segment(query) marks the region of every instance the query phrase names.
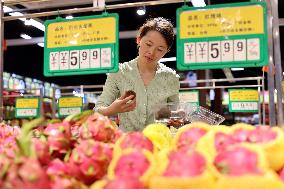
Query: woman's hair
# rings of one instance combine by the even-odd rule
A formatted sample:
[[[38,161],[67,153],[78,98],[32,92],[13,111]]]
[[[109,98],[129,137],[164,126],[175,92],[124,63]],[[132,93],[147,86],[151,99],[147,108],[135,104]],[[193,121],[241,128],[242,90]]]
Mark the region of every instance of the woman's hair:
[[[170,49],[173,43],[174,39],[174,31],[172,23],[168,20],[162,17],[158,17],[156,18],[152,18],[146,21],[140,28],[138,33],[138,37],[141,39],[143,37],[148,33],[146,32],[153,31],[151,30],[157,31],[162,34],[167,44],[168,48],[169,49]]]

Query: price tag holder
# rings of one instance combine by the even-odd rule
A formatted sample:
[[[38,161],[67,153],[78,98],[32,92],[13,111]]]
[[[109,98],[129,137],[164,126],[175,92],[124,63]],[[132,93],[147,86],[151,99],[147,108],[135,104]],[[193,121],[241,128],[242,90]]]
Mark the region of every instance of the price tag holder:
[[[59,98],[58,103],[58,111],[59,117],[64,117],[72,114],[76,114],[82,112],[83,102],[83,98],[81,97],[75,97],[71,96],[73,97],[63,97]]]
[[[45,26],[46,30],[45,35],[44,60],[44,76],[61,76],[72,75],[95,74],[114,72],[118,72],[118,45],[119,39],[118,22],[118,14],[104,13],[101,15],[82,17],[77,17],[71,20],[60,18],[53,20],[49,20],[45,22]]]
[[[39,97],[26,98],[20,97],[18,98],[16,98],[16,108],[15,117],[18,118],[34,118],[39,116],[40,104],[40,102]]]
[[[195,8],[184,6],[177,10],[177,69],[182,70],[213,69],[237,67],[254,67],[268,65],[268,44],[267,29],[266,2],[249,2],[247,3],[242,3],[215,5]]]
[[[259,94],[257,90],[253,89],[229,89],[229,112],[258,112],[259,108]]]

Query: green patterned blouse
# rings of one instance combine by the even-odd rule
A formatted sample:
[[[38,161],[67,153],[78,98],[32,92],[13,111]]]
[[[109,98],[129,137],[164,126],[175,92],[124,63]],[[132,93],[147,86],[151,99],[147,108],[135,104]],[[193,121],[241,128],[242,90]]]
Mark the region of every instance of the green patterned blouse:
[[[97,110],[101,107],[106,107],[110,105],[113,101],[121,96],[124,92],[128,90],[132,90],[136,92],[136,107],[133,111],[124,113],[119,113],[120,125],[119,127],[124,131],[141,131],[147,125],[154,122],[154,118],[153,109],[155,105],[160,104],[164,104],[168,102],[178,102],[179,98],[178,94],[180,85],[179,84],[179,77],[174,70],[165,66],[164,64],[158,62],[158,67],[154,78],[146,87],[144,84],[139,72],[137,64],[137,58],[133,60],[119,65],[119,71],[116,73],[112,73],[107,76],[107,79],[102,93],[98,99],[95,110]]]

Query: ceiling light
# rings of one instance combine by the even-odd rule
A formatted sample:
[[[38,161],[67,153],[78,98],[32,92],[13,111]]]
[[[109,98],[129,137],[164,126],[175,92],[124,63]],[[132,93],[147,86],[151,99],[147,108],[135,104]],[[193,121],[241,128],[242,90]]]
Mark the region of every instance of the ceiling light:
[[[140,16],[145,15],[146,11],[145,7],[139,7],[136,12],[138,12],[136,13]]]
[[[45,26],[40,22],[33,19],[30,20],[32,26],[33,26],[39,29],[40,30],[45,31]]]
[[[71,19],[75,18],[71,15],[69,15],[64,18],[68,19]]]
[[[231,68],[232,71],[243,71],[245,69],[243,68]]]
[[[176,57],[169,57],[167,58],[161,58],[159,62],[163,63],[161,62],[167,62],[176,61]]]
[[[205,7],[206,5],[204,1],[205,0],[191,0],[192,5],[195,7]]]
[[[31,19],[26,19],[24,22],[24,24],[28,26],[33,25],[31,23]]]
[[[43,47],[44,47],[44,43],[37,43],[38,46]]]
[[[3,9],[4,13],[11,12],[13,11],[13,9],[7,6],[3,6]]]
[[[26,34],[21,34],[20,36],[25,39],[32,39],[32,37]]]

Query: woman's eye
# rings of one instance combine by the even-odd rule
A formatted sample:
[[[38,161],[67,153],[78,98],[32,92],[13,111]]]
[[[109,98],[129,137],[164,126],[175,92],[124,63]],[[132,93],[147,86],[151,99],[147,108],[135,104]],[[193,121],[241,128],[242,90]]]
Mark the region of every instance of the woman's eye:
[[[146,43],[146,44],[149,48],[151,45],[152,44]]]

